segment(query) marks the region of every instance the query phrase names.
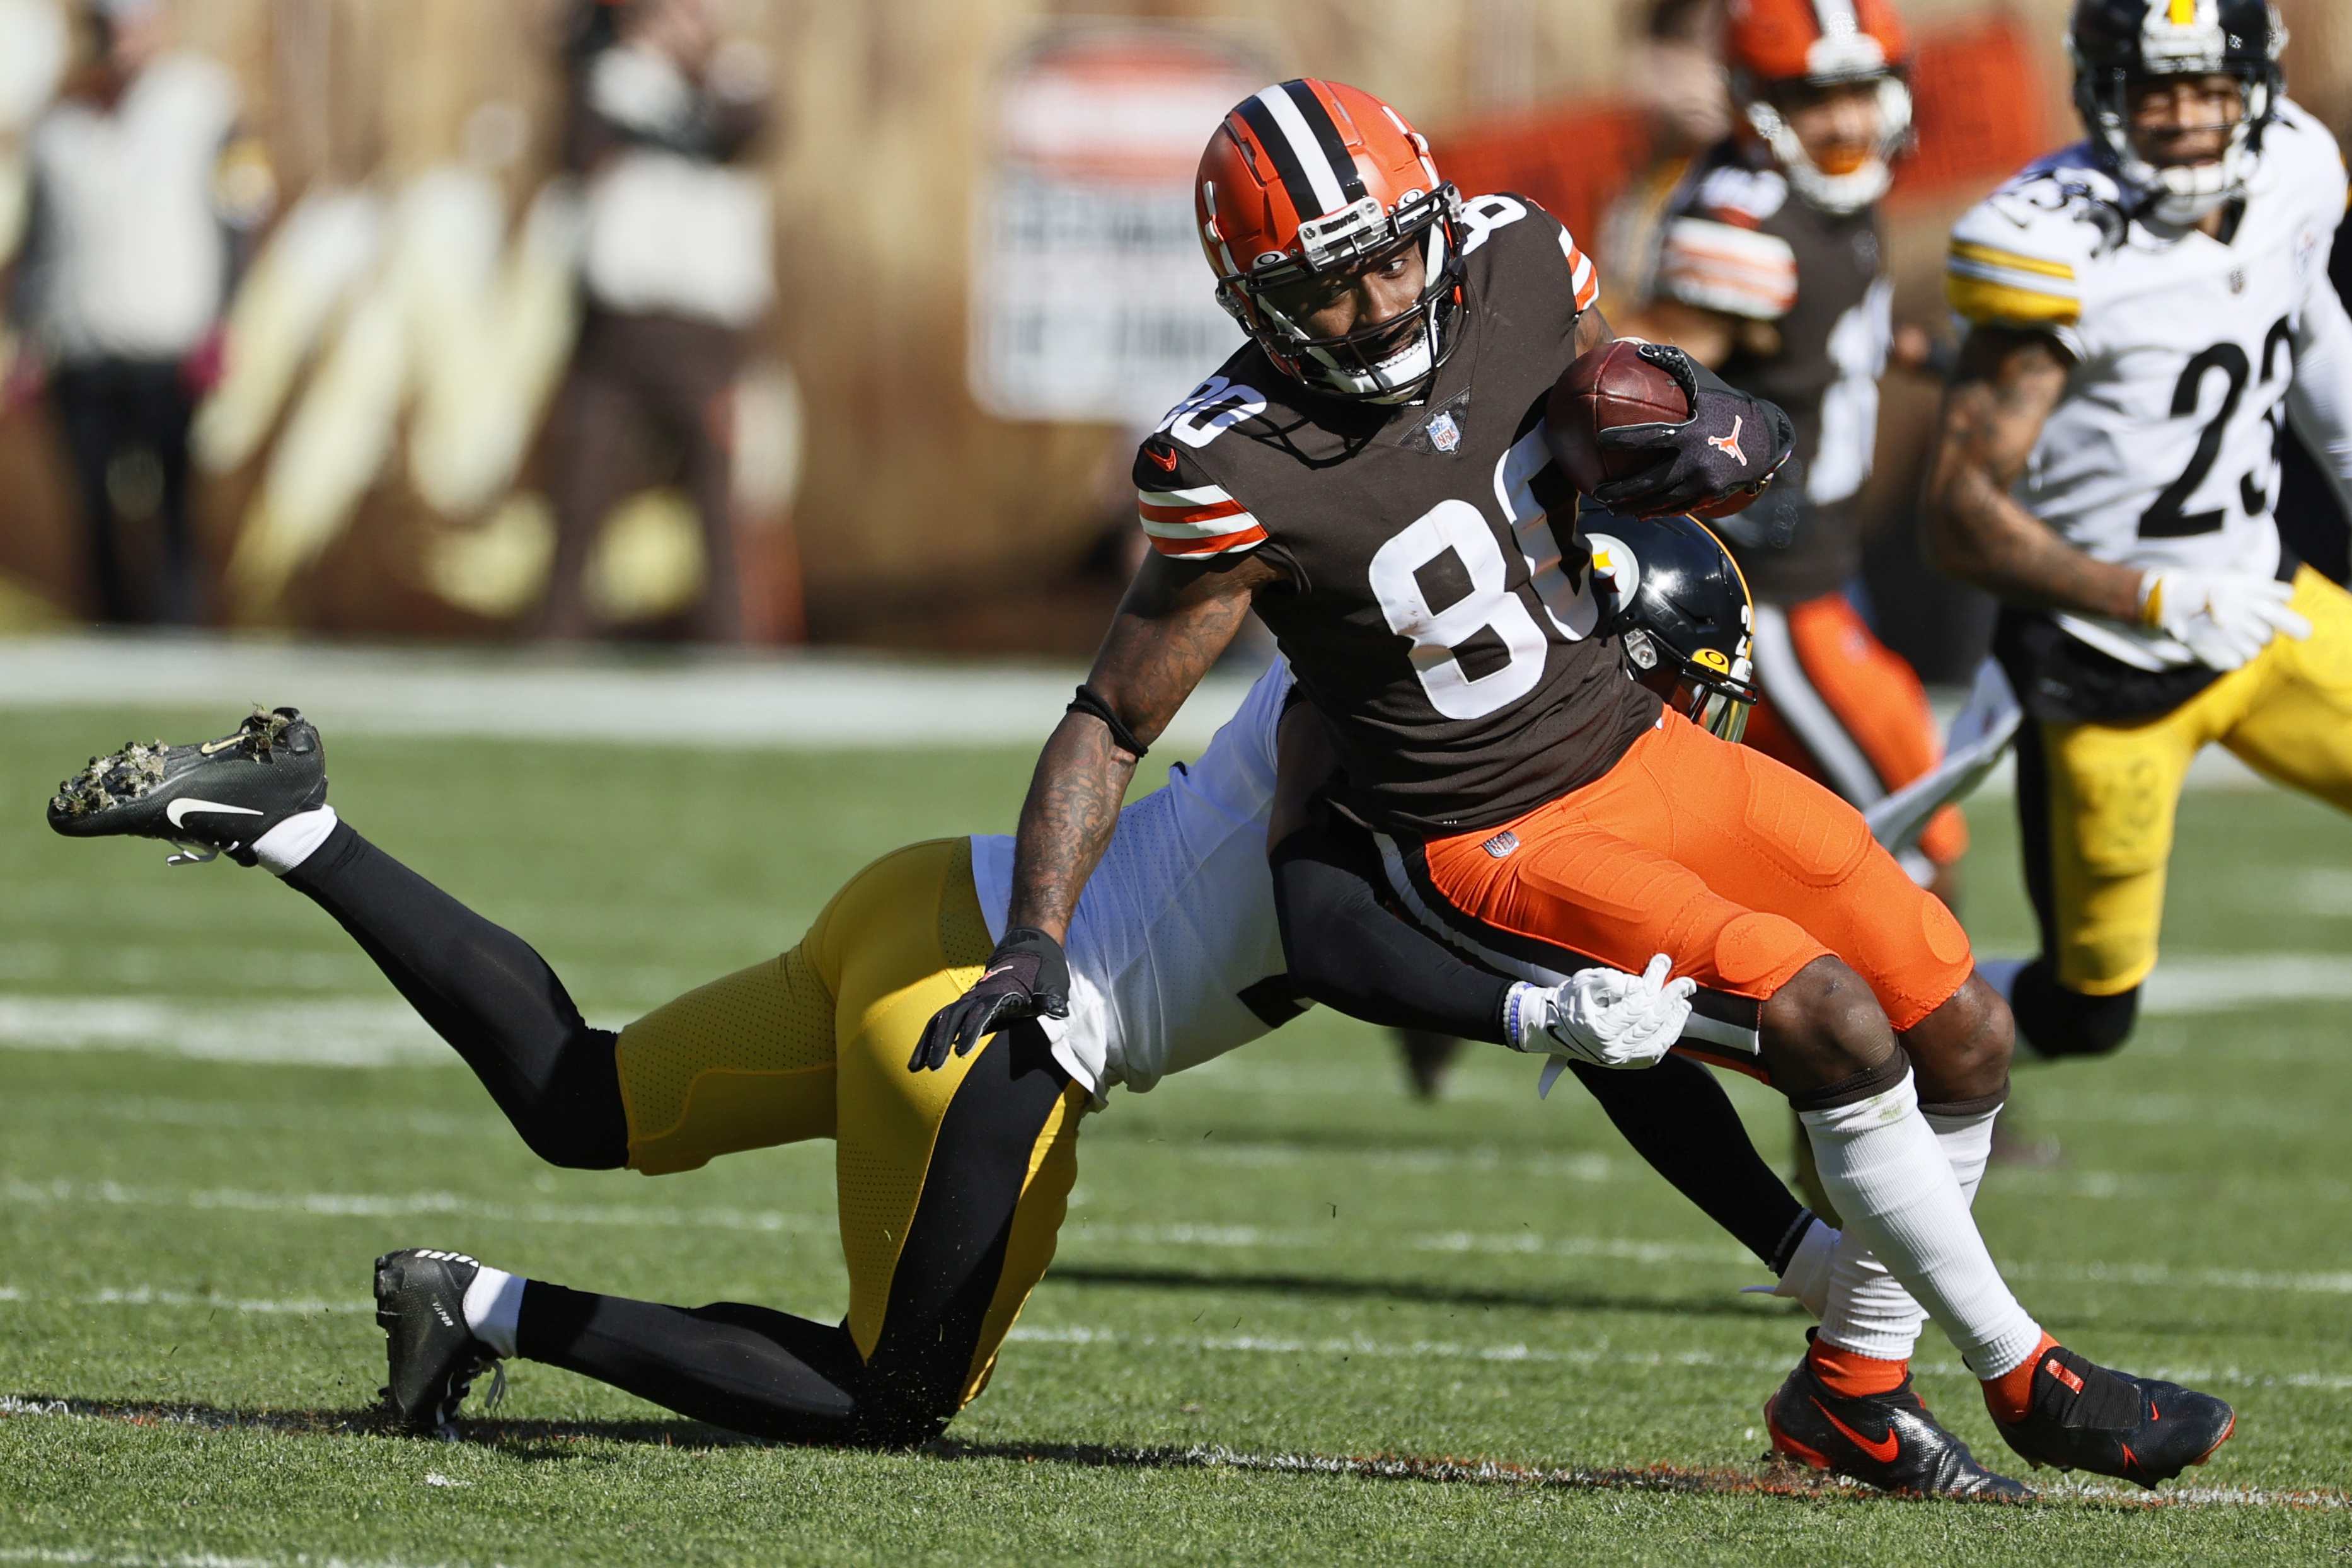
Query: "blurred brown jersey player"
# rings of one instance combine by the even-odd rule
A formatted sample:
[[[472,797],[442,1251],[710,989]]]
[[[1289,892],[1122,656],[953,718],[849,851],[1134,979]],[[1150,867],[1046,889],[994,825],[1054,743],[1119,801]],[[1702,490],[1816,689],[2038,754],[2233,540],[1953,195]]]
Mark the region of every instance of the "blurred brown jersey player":
[[[1737,386],[1780,404],[1796,425],[1796,456],[1762,502],[1718,528],[1735,552],[1757,600],[1756,661],[1764,693],[1746,741],[1865,807],[1933,767],[1941,748],[1916,675],[1870,633],[1843,591],[1862,564],[1857,496],[1872,465],[1880,375],[1890,342],[1891,281],[1883,271],[1875,206],[1911,125],[1904,26],[1885,0],[1738,0],[1726,38],[1741,112],[1739,131],[1699,159],[1672,204],[1662,231],[1651,304],[1626,330],[1678,343]],[[1958,858],[1967,845],[1965,820],[1951,807],[1933,818],[1906,866],[1922,882]]]

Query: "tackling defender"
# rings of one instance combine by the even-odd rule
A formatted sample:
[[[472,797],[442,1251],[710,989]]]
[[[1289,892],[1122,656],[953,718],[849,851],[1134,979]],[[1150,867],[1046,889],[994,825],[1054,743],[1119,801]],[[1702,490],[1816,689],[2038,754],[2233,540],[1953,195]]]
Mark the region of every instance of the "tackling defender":
[[[1969,1216],[1964,1181],[2006,1088],[2008,1009],[1972,972],[1966,935],[1872,840],[1858,814],[1806,779],[1720,739],[1622,677],[1572,521],[1576,500],[1549,458],[1543,405],[1572,360],[1608,338],[1590,267],[1564,230],[1529,201],[1502,194],[1461,200],[1395,109],[1355,89],[1304,79],[1270,87],[1237,106],[1213,136],[1198,173],[1196,216],[1220,296],[1252,338],[1140,447],[1135,469],[1153,544],[1067,717],[1045,749],[1021,820],[1005,932],[982,978],[925,1031],[926,1059],[944,1063],[1008,1023],[1054,1013],[1065,937],[1139,758],[1253,608],[1275,633],[1341,761],[1340,809],[1390,836],[1423,898],[1499,950],[1539,950],[1559,971],[1668,954],[1802,1112],[1822,1176],[1857,1245],[1840,1268],[1889,1268],[1961,1348],[2007,1440],[2032,1458],[2154,1482],[2207,1457],[2234,1423],[2222,1401],[2108,1372],[2056,1345],[2006,1289]],[[1787,416],[1700,372],[1679,350],[1643,349],[1685,385],[1686,420],[1601,431],[1602,449],[1655,459],[1594,492],[1602,504],[1654,513],[1720,504],[1765,479],[1789,451]],[[1935,1426],[1864,1323],[1801,1363],[1770,1406],[1782,1451],[1867,1479],[1957,1440]],[[1948,1149],[1922,1114],[1909,1057],[1955,1129]],[[1879,1436],[1838,1437],[1849,1379]],[[1702,693],[1693,716],[1728,722],[1732,705]],[[1968,1485],[2015,1488],[1970,1464]]]
[[[2113,1052],[2132,1030],[2140,985],[2154,966],[2177,798],[2196,752],[2219,742],[2269,778],[2352,810],[2352,597],[2283,550],[2273,511],[2290,421],[2341,498],[2352,497],[2352,323],[2327,277],[2331,242],[2347,204],[2345,165],[2327,131],[2283,95],[2283,26],[2263,0],[2078,0],[2070,23],[2086,140],[2036,162],[1961,220],[1950,243],[1947,293],[1971,325],[1947,401],[1927,499],[1927,543],[1937,565],[2004,600],[1994,647],[2030,720],[2018,732],[2020,836],[2042,948],[2028,964],[2004,966],[2020,1033],[2034,1052],[2052,1058]]]
[[[52,826],[75,837],[142,835],[268,867],[336,918],[475,1072],[534,1152],[563,1167],[671,1173],[740,1150],[822,1137],[836,1140],[840,1226],[851,1290],[845,1320],[824,1324],[738,1302],[686,1310],[530,1281],[452,1251],[411,1248],[378,1259],[374,1287],[389,1352],[388,1407],[406,1430],[444,1435],[477,1374],[511,1355],[563,1366],[701,1420],[774,1438],[897,1446],[929,1440],[987,1382],[999,1345],[1050,1260],[1074,1174],[1079,1118],[1118,1084],[1138,1090],[1266,1033],[1302,1009],[1286,972],[1265,856],[1288,671],[1277,663],[1193,766],[1125,810],[1099,876],[1069,931],[1066,1018],[1008,1028],[982,1051],[921,1072],[908,1059],[931,1011],[971,983],[1005,925],[1012,842],[1000,837],[930,841],[887,855],[850,879],[791,952],[682,995],[614,1034],[588,1026],[540,955],[371,845],[327,805],[323,746],[313,725],[283,709],[205,747],[135,748],[94,763],[51,804]],[[1475,979],[1438,945],[1365,903],[1362,915],[1391,928],[1390,978],[1407,1005],[1442,1009],[1468,995],[1475,1032],[1525,1050],[1570,1056],[1613,1120],[1667,1177],[1780,1273],[1818,1227],[1756,1154],[1720,1086],[1686,1061],[1629,1074],[1598,1068],[1657,1061],[1688,1016],[1687,984],[1596,969],[1558,987]]]

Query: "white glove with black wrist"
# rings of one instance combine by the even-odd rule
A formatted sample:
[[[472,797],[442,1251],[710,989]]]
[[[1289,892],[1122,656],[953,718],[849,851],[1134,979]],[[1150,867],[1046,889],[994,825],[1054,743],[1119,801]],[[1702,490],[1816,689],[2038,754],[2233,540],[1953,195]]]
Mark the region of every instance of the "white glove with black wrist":
[[[1668,979],[1674,964],[1670,955],[1660,953],[1639,976],[1602,966],[1583,970],[1559,985],[1547,988],[1522,983],[1513,986],[1505,1003],[1505,1033],[1511,1048],[1620,1069],[1654,1066],[1678,1040],[1690,1014],[1696,982],[1688,978]]]
[[[2222,672],[2242,668],[2278,634],[2301,641],[2312,634],[2309,620],[2290,607],[2293,585],[2254,574],[2169,569],[2145,574],[2140,585],[2142,622],[2180,641],[2200,662]]]

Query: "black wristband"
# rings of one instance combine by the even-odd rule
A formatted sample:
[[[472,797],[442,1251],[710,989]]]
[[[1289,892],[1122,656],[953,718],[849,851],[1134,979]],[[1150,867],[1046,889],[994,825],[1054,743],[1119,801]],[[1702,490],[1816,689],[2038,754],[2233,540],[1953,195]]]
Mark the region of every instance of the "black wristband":
[[[1147,754],[1148,748],[1140,742],[1113,710],[1106,700],[1089,685],[1082,684],[1076,688],[1076,699],[1066,707],[1066,712],[1085,714],[1097,718],[1105,724],[1116,744],[1139,760]]]

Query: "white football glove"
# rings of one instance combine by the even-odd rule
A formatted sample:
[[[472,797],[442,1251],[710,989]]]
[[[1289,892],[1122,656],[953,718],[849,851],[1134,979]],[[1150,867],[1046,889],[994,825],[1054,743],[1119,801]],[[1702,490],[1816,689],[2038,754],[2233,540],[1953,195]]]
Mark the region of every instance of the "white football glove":
[[[2251,574],[2174,569],[2147,574],[2141,584],[2143,620],[2183,644],[2199,661],[2219,671],[2235,670],[2253,658],[2277,634],[2301,641],[2312,634],[2309,621],[2288,605],[2294,593],[2291,584]]]
[[[1513,987],[1506,1006],[1507,1036],[1513,1049],[1575,1058],[1612,1069],[1651,1067],[1676,1043],[1689,1016],[1696,982],[1688,978],[1668,980],[1674,963],[1669,954],[1656,954],[1641,976],[1601,966],[1581,971],[1559,986],[1545,988],[1521,983]]]

